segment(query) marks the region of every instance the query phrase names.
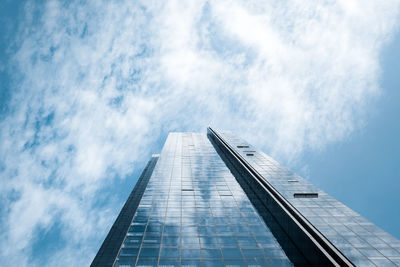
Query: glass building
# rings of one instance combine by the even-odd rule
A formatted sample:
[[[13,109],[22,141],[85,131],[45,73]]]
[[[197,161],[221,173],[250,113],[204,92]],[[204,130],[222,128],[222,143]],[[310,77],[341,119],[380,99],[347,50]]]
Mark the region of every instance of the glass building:
[[[396,239],[355,212],[246,142],[228,132],[221,132],[208,128],[208,133],[170,133],[160,155],[153,155],[142,174],[93,261],[91,266],[279,266],[400,266],[400,241]]]

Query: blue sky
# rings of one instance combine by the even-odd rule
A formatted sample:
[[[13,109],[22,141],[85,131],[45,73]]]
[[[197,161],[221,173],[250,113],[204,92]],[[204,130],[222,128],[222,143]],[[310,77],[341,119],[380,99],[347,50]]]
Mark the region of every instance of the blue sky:
[[[0,219],[0,260],[8,265],[87,265],[93,257],[150,155],[159,152],[169,131],[205,131],[207,126],[231,130],[271,155],[399,239],[400,214],[398,210],[400,178],[399,156],[400,64],[399,1],[332,1],[328,3],[269,1],[191,1],[184,4],[166,0],[162,5],[156,1],[83,2],[77,1],[4,1],[0,2]]]

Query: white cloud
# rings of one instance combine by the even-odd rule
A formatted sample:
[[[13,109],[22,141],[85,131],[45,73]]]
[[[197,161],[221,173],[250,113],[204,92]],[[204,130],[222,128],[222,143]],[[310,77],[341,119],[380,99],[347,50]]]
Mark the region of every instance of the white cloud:
[[[10,104],[10,112],[1,123],[0,161],[1,191],[5,208],[2,215],[1,258],[8,265],[27,265],[39,227],[51,227],[56,220],[62,223],[61,236],[66,243],[46,258],[47,262],[59,265],[82,265],[90,262],[107,228],[113,219],[104,215],[116,215],[115,199],[105,206],[99,206],[96,201],[116,176],[122,177],[132,172],[134,164],[152,152],[150,147],[170,130],[186,130],[203,131],[209,125],[231,130],[287,160],[297,157],[306,148],[316,149],[342,140],[363,123],[367,104],[379,95],[379,52],[396,27],[399,7],[399,1],[339,1],[335,2],[305,1],[165,1],[122,1],[115,3],[94,1],[87,3],[63,3],[53,0],[38,8],[33,1],[26,5],[26,20],[15,39],[20,48],[13,58],[16,68],[15,87]],[[40,20],[34,15],[35,10],[41,12]]]

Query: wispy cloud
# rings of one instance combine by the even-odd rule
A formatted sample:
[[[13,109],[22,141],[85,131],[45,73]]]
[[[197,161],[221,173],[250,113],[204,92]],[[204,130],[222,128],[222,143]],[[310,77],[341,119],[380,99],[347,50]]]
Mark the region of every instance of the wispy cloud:
[[[149,152],[156,141],[171,130],[187,130],[202,131],[209,125],[232,130],[288,160],[298,155],[306,148],[320,148],[329,143],[341,141],[362,124],[366,114],[366,106],[379,95],[379,52],[396,27],[399,8],[399,1],[274,1],[117,1],[61,2],[53,0],[39,6],[33,1],[26,4],[24,21],[14,41],[19,48],[13,59],[15,87],[9,105],[9,112],[0,123],[0,164],[2,207],[0,253],[3,263],[10,265],[40,264],[34,248],[50,241],[42,238],[54,232],[56,244],[43,262],[77,266],[89,263],[112,219],[109,215],[115,213],[114,201],[99,204],[99,199],[112,196],[105,188],[112,184],[115,177],[123,177],[132,172],[136,162],[143,159],[143,151]]]

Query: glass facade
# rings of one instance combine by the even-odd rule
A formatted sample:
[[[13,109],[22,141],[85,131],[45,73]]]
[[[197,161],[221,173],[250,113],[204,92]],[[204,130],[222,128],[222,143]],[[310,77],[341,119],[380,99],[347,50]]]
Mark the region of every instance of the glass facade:
[[[360,215],[318,188],[305,179],[294,173],[248,143],[228,132],[220,132],[221,137],[226,141],[266,180],[282,195],[337,248],[356,266],[400,266],[400,241],[370,222]],[[295,194],[313,194],[315,197],[295,197]]]
[[[291,264],[285,253],[236,180],[219,156],[205,135],[194,133],[173,133],[168,136],[166,143],[139,205],[117,259],[116,266],[267,266],[271,265],[290,266]]]
[[[118,228],[120,224],[118,217],[110,232],[121,233],[124,238],[119,241],[112,237],[107,237],[94,261],[92,266],[219,266],[310,266],[313,259],[306,253],[315,254],[308,243],[296,238],[304,232],[292,233],[287,226],[296,223],[292,217],[280,215],[280,211],[271,204],[268,193],[245,171],[237,167],[238,163],[230,160],[207,134],[193,133],[170,133],[160,155],[144,172],[140,185],[136,187],[124,207],[129,204],[130,217],[124,216],[124,222],[130,221],[125,228]],[[357,266],[400,266],[400,241],[396,239],[304,179],[287,169],[265,154],[228,132],[218,132],[219,136],[229,144],[231,148],[281,195],[298,212],[335,248],[353,264]],[[116,251],[108,254],[105,244],[108,238]],[[109,255],[109,259],[102,262],[96,260],[100,255]]]

